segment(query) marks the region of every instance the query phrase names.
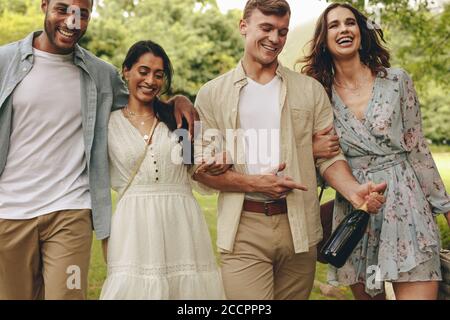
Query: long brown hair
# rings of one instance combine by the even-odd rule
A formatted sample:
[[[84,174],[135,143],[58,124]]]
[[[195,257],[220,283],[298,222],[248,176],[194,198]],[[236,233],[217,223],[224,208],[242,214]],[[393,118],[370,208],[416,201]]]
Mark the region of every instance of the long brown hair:
[[[371,69],[372,73],[375,74],[382,72],[384,77],[388,75],[386,69],[390,67],[390,55],[387,49],[383,45],[385,42],[383,31],[377,26],[373,25],[369,28],[370,22],[365,15],[349,4],[343,3],[333,3],[327,7],[320,17],[316,25],[315,31],[313,39],[309,42],[311,53],[304,58],[299,60],[298,63],[306,63],[302,68],[301,72],[312,77],[319,81],[325,88],[330,98],[332,95],[332,85],[333,81],[334,65],[332,57],[326,45],[327,41],[327,17],[329,12],[338,7],[346,8],[354,13],[361,35],[361,42],[362,48],[360,51],[360,58],[362,63]]]

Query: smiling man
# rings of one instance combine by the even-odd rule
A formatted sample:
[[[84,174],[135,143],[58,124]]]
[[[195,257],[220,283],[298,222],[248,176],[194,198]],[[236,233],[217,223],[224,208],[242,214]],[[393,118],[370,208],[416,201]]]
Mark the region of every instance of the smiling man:
[[[44,25],[45,31],[35,38],[34,46],[40,50],[55,54],[69,54],[74,51],[74,47],[84,35],[88,26],[94,0],[85,1],[81,0],[68,1],[54,0],[42,1],[42,9],[45,13],[45,20]]]
[[[333,113],[324,88],[314,79],[296,73],[280,65],[277,59],[286,42],[289,29],[290,9],[286,0],[249,0],[246,5],[243,18],[240,23],[240,30],[245,42],[245,50],[242,60],[235,69],[205,85],[197,96],[196,105],[205,130],[214,129],[221,133],[223,139],[230,139],[229,130],[257,133],[257,139],[248,139],[251,135],[244,135],[243,143],[239,142],[241,135],[233,136],[235,142],[226,140],[227,152],[234,155],[234,169],[215,177],[217,164],[210,163],[200,166],[196,172],[195,179],[209,187],[220,190],[218,209],[217,245],[221,253],[222,274],[227,298],[232,300],[247,299],[252,300],[275,299],[308,299],[313,285],[315,272],[317,245],[322,238],[316,177],[316,166],[329,184],[357,207],[368,201],[372,212],[376,212],[384,201],[384,197],[374,194],[369,197],[369,190],[382,191],[387,185],[359,184],[352,175],[342,152],[328,160],[323,158],[314,160],[312,145],[313,134],[333,125]],[[206,138],[203,144],[204,150],[212,150]]]
[[[87,30],[93,6],[93,0],[42,0],[41,7],[45,15],[44,31],[34,32],[24,39],[0,48],[0,299],[85,299],[87,291],[87,281],[93,226],[98,239],[109,238],[111,219],[111,201],[107,146],[107,129],[110,112],[126,105],[128,97],[125,87],[115,67],[101,60],[77,44]],[[183,98],[177,104],[177,114],[178,120],[182,113],[191,119],[192,105]]]

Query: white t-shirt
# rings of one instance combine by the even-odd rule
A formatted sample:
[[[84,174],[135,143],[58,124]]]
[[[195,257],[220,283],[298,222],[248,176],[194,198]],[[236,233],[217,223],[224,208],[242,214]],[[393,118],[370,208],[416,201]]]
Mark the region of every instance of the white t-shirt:
[[[80,71],[73,63],[73,55],[56,55],[34,49],[34,65],[31,71],[17,87],[12,96],[13,110],[12,129],[6,167],[0,177],[0,219],[30,219],[60,210],[81,209],[91,209],[91,202],[85,155],[84,141],[82,128]]]
[[[239,110],[240,124],[245,133],[246,158],[248,171],[249,174],[254,175],[276,173],[280,163],[280,134],[281,112],[280,105],[281,79],[276,75],[270,82],[264,85],[258,83],[247,77],[248,83],[241,91],[239,106]]]
[[[276,75],[270,82],[264,85],[258,83],[247,77],[248,84],[241,90],[239,106],[240,127],[245,131],[245,152],[247,168],[249,175],[275,174],[280,164],[280,137],[281,109],[280,100],[282,79]],[[255,193],[247,193],[245,196],[246,199],[258,201],[272,200],[263,194]]]

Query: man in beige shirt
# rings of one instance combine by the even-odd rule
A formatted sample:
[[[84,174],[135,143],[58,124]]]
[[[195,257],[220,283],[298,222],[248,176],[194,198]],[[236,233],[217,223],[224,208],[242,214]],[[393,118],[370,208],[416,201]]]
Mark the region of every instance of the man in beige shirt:
[[[235,69],[208,83],[198,93],[196,103],[203,129],[203,138],[200,152],[204,158],[210,158],[219,152],[226,151],[231,156],[234,168],[221,175],[215,175],[217,167],[215,163],[199,167],[194,177],[198,182],[220,191],[218,202],[218,216],[217,245],[221,254],[221,266],[227,299],[308,299],[313,285],[317,251],[316,247],[322,237],[317,190],[316,168],[329,184],[358,208],[368,200],[371,213],[376,211],[383,205],[384,197],[370,193],[383,191],[386,185],[360,184],[353,177],[342,153],[331,159],[314,159],[312,146],[313,134],[333,125],[333,115],[330,103],[323,87],[313,79],[289,70],[279,64],[278,57],[285,44],[289,28],[290,9],[286,0],[249,0],[247,4],[239,28],[245,40],[245,52],[242,60]],[[264,151],[269,153],[270,163],[250,162],[252,154],[269,140],[266,135],[276,137]],[[248,132],[242,132],[253,128],[260,143],[251,143]],[[265,135],[260,134],[263,123],[268,123]]]

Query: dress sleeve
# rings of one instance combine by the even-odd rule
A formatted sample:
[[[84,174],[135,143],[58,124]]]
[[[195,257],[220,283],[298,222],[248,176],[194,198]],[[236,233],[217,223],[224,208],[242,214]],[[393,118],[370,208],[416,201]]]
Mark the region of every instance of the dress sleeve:
[[[400,100],[403,123],[403,136],[402,143],[407,153],[408,159],[414,170],[423,191],[432,208],[433,213],[437,214],[450,212],[450,199],[436,166],[423,133],[421,113],[419,101],[414,86],[413,81],[407,73],[403,71],[400,80]]]

